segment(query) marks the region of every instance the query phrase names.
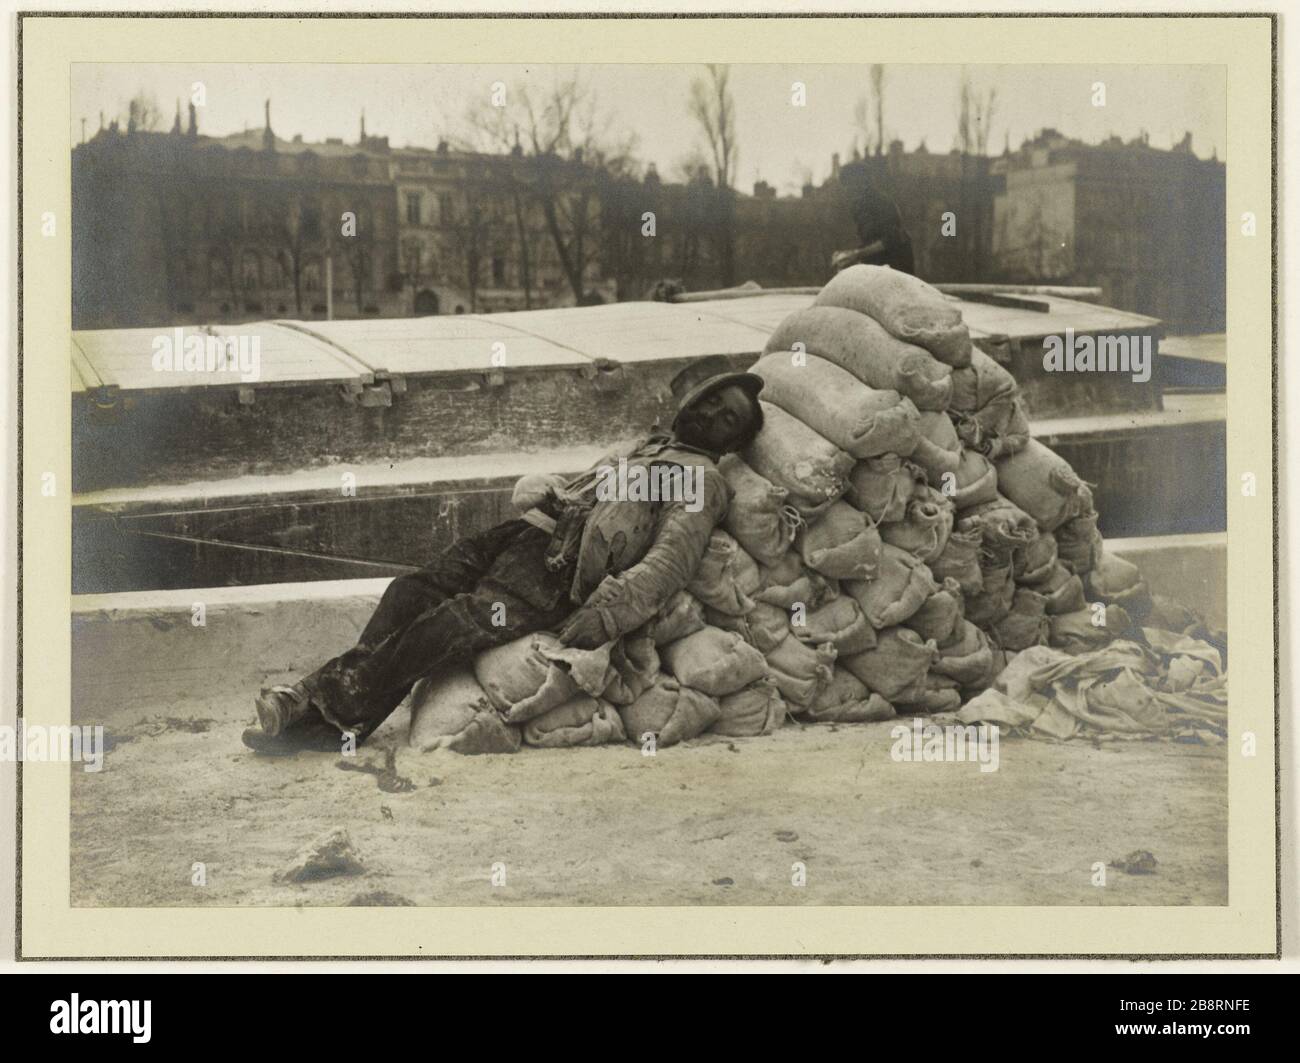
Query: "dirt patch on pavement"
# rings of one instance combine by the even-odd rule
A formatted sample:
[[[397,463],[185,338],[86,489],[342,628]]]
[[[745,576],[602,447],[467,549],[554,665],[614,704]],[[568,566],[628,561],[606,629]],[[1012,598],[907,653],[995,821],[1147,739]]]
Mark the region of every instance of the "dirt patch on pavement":
[[[257,758],[238,742],[250,715],[248,696],[184,700],[140,711],[146,723],[111,750],[100,773],[73,772],[71,887],[73,906],[606,904],[721,904],[1222,905],[1228,903],[1226,749],[1159,741],[1055,743],[1003,737],[998,771],[983,773],[972,763],[899,763],[891,759],[890,724],[787,727],[770,738],[705,738],[646,757],[633,745],[472,757],[446,752],[418,754],[405,747],[406,713],[403,708],[352,758],[310,752],[284,758]],[[334,827],[346,829],[362,864],[362,873],[295,884],[274,879],[304,846]],[[1134,875],[1107,865],[1105,887],[1094,886],[1094,864],[1109,865],[1138,850],[1154,854],[1154,872]],[[196,863],[204,864],[205,885],[193,885]],[[795,887],[796,863],[805,868],[806,885]]]

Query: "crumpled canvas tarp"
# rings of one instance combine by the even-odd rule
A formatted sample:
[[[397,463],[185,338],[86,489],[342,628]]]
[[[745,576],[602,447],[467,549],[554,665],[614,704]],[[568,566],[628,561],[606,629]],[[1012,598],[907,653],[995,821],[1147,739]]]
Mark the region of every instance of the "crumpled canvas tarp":
[[[1037,736],[1065,739],[1085,733],[1136,736],[1171,736],[1189,734],[1224,738],[1227,719],[1227,684],[1218,650],[1201,640],[1156,629],[1143,628],[1147,646],[1131,640],[1115,640],[1103,648],[1075,655],[1046,646],[1034,646],[1016,655],[988,689],[971,700],[956,715],[958,722],[996,724]]]

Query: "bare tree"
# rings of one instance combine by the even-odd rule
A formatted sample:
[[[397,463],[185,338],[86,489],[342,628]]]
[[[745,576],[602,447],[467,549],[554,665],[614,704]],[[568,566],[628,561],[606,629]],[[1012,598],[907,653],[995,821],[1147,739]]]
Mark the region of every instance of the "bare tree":
[[[883,104],[884,68],[883,64],[873,64],[870,68],[870,88],[860,96],[856,102],[854,112],[854,127],[861,134],[863,143],[862,150],[864,155],[882,155],[885,149],[884,108]]]
[[[162,120],[162,111],[155,96],[141,90],[129,101],[127,109],[127,125],[128,131],[151,131],[157,129]]]
[[[997,104],[997,88],[991,86],[983,96],[973,86],[968,73],[963,69],[959,92],[957,146],[963,155],[987,155],[991,127]]]
[[[718,245],[723,284],[728,286],[735,283],[735,226],[734,181],[739,154],[734,99],[730,86],[730,67],[725,65],[708,64],[705,76],[692,79],[687,111],[703,131],[712,165],[712,179],[718,196],[714,228]]]
[[[471,125],[481,134],[494,135],[499,144],[504,129],[519,137],[515,157],[524,175],[527,198],[537,205],[565,277],[578,303],[588,297],[586,278],[599,253],[599,187],[605,177],[619,177],[630,173],[634,138],[615,143],[608,135],[609,117],[600,112],[593,90],[576,73],[557,77],[548,91],[540,92],[519,88],[498,116],[485,115],[483,107],[471,114]]]

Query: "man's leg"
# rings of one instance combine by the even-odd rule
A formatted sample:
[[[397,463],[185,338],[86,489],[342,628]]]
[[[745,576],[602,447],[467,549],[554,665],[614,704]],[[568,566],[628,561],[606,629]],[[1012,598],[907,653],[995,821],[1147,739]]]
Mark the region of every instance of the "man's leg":
[[[503,523],[478,534],[459,539],[421,570],[393,579],[354,647],[332,659],[292,687],[278,687],[262,693],[257,700],[258,717],[263,732],[273,737],[294,723],[311,717],[309,701],[323,680],[348,672],[364,661],[377,646],[428,610],[452,596],[472,590],[491,567],[499,554],[530,524],[517,520]]]
[[[419,679],[447,674],[452,668],[469,666],[480,652],[534,632],[557,628],[574,608],[568,594],[572,572],[552,573],[546,569],[544,559],[550,536],[529,525],[501,552],[474,589],[445,599],[384,639],[356,663],[321,676],[312,700],[324,717],[340,729],[366,737],[398,706]]]

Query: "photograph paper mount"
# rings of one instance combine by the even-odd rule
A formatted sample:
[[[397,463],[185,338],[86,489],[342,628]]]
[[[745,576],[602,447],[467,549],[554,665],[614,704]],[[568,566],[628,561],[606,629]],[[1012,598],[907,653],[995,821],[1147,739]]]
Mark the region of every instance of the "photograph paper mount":
[[[1276,669],[1274,20],[1270,17],[357,18],[20,16],[20,718],[0,738],[20,768],[17,939],[21,958],[389,958],[569,956],[1266,957],[1280,951]],[[691,374],[717,355],[729,374],[762,364],[765,421],[747,464],[784,489],[798,591],[750,558],[762,536],[733,520],[690,585],[704,629],[636,656],[629,638],[603,658],[550,644],[459,676],[487,699],[454,727],[431,711],[422,753],[408,704],[383,720],[345,718],[344,686],[314,688],[333,750],[263,758],[240,742],[244,726],[278,738],[253,700],[352,646],[388,587],[455,541],[535,561],[524,599],[512,574],[496,603],[572,638],[535,548],[561,521],[545,485],[606,461],[609,511],[649,503],[607,445],[656,426],[687,446],[747,404],[679,420],[709,393]],[[929,635],[908,600],[928,532],[908,523],[948,506],[942,445],[933,441],[916,509],[872,510],[879,445],[833,418],[881,373],[817,328],[815,306],[874,320],[873,344],[976,396],[938,399],[901,373],[882,435],[936,423],[991,470],[1038,538],[1053,537],[1062,584],[1033,583],[1029,553],[1006,551],[1004,586],[1027,611],[1080,575],[1078,610],[1020,621],[967,589],[964,622],[993,649],[1062,667],[1059,687],[975,689],[926,679],[959,629],[935,632],[930,671],[901,675]],[[472,144],[454,99],[481,69],[489,134],[498,83],[593,107],[586,148],[642,134],[588,202],[573,175],[611,164],[611,152]],[[1185,255],[1141,245],[1106,209],[1167,211],[1170,184],[1212,237]],[[705,447],[672,452],[701,476],[654,481],[703,521],[711,476],[737,477]],[[437,67],[446,137],[395,89],[362,111],[367,68],[407,89]],[[834,630],[852,670],[792,632],[835,600],[863,624]],[[561,717],[523,711],[514,666],[546,670]],[[596,636],[618,634],[618,579],[593,596]],[[1155,741],[1118,741],[1113,721],[1141,717],[1172,720]],[[621,738],[597,749],[545,749],[565,727]],[[775,680],[740,704],[720,663]],[[823,459],[848,502],[799,494]],[[738,131],[739,167],[707,149],[726,115]],[[1187,614],[1106,581],[1136,566],[1148,594],[1180,600]],[[733,594],[797,626],[765,635]],[[922,109],[920,70],[952,92],[949,106]],[[869,289],[881,265],[935,286]],[[898,224],[871,227],[881,209],[879,187],[895,196]],[[931,329],[901,338],[917,305],[931,307]],[[161,97],[181,83],[205,88],[203,104]],[[997,99],[1024,124],[997,139]],[[597,92],[560,98],[564,69]],[[635,688],[654,673],[672,713]],[[1060,660],[1100,651],[1091,676]],[[879,569],[852,568],[872,535]],[[1175,217],[1151,227],[1189,247]],[[822,698],[832,686],[857,692],[834,710]],[[231,55],[240,56],[239,82],[218,80]],[[980,389],[1011,380],[1000,407]],[[920,594],[937,614],[943,579]],[[1150,93],[1160,76],[1185,94]],[[829,530],[858,519],[860,539]]]

